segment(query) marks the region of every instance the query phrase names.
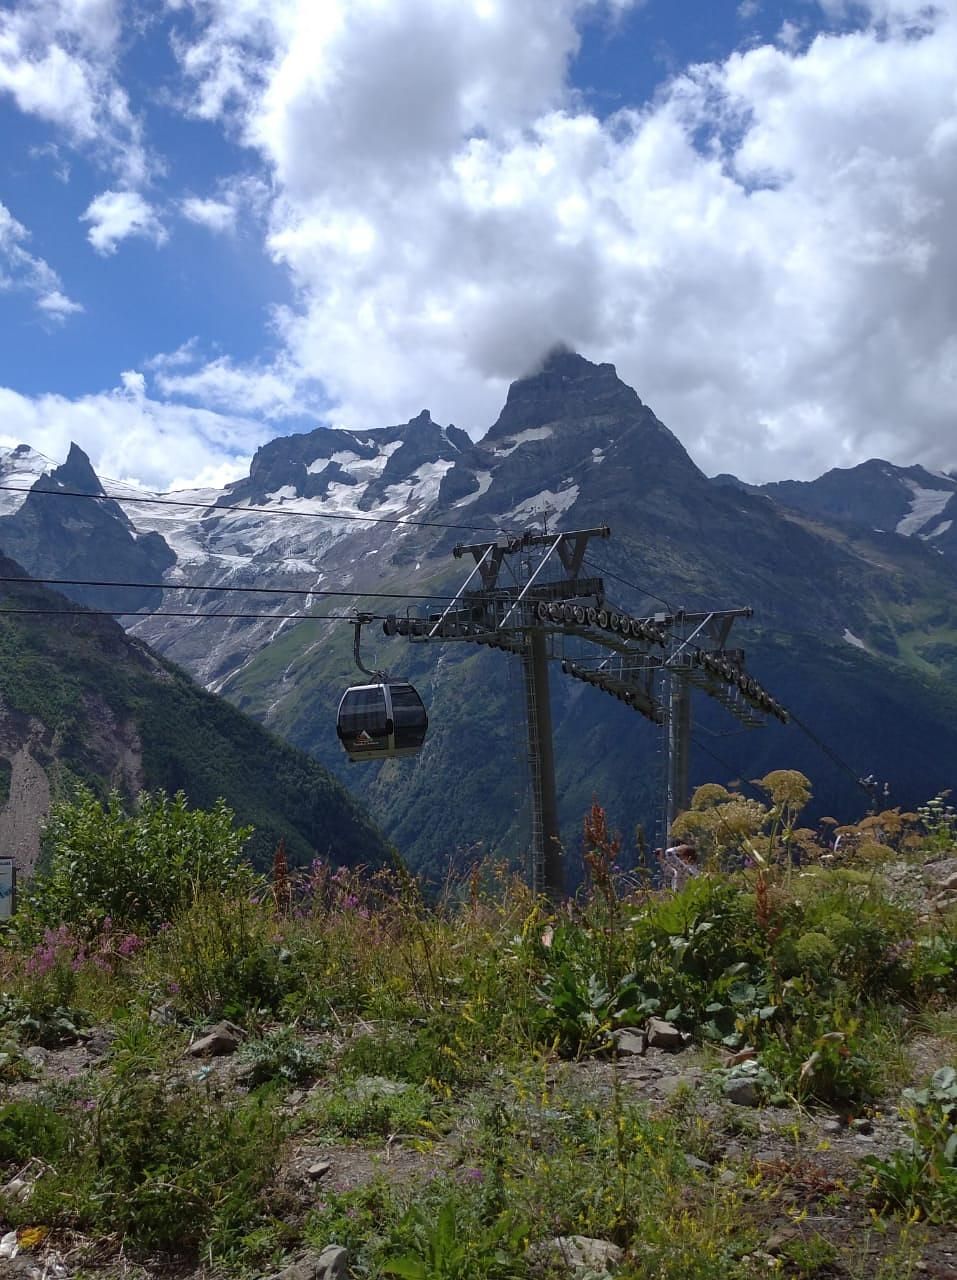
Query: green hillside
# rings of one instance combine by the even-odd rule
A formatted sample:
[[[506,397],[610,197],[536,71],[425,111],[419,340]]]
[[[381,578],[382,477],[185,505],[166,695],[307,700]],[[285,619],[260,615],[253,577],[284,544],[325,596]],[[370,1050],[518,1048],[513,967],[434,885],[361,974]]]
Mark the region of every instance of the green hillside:
[[[388,858],[388,845],[354,798],[317,763],[278,739],[228,703],[199,689],[187,675],[126,634],[113,620],[81,613],[69,618],[41,613],[0,616],[0,692],[5,776],[9,777],[11,757],[26,748],[46,773],[53,796],[66,793],[79,780],[101,794],[109,788],[184,791],[191,804],[206,808],[222,796],[240,820],[257,828],[248,850],[253,860],[263,865],[282,837],[293,863],[306,863],[318,854],[346,864],[378,864]],[[57,610],[78,608],[56,594],[26,581],[22,584],[6,584],[0,594],[0,610]],[[7,576],[19,571],[12,562],[0,559],[0,572]]]

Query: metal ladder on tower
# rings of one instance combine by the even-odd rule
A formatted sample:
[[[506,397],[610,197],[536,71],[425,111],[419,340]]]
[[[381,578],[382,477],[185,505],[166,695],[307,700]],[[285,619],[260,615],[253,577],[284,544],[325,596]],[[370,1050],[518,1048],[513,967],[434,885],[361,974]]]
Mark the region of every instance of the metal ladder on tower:
[[[659,732],[656,736],[654,752],[654,793],[657,798],[653,828],[654,841],[653,848],[665,848],[669,842],[669,833],[667,827],[668,743],[667,724],[664,732]],[[669,676],[658,676],[658,687],[655,695],[667,707],[667,684]],[[657,874],[658,869],[652,858],[651,875]]]
[[[531,673],[532,659],[528,640],[521,656],[524,681],[527,741],[527,759],[529,778],[531,821],[529,860],[529,882],[535,894],[541,893],[544,888],[545,862],[544,851],[543,804],[540,745],[538,738],[538,722],[535,683]]]

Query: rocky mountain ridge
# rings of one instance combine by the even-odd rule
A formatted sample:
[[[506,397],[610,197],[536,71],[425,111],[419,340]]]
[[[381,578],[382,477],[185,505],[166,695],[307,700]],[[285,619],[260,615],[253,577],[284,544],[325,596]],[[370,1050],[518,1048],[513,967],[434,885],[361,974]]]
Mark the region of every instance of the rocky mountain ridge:
[[[880,459],[872,459],[852,468],[831,470],[812,481],[780,481],[759,486],[745,485],[732,475],[715,476],[715,483],[741,488],[751,493],[765,495],[781,506],[801,512],[811,517],[872,531],[917,538],[930,544],[943,555],[957,556],[957,478],[942,472],[932,472],[921,466],[900,467]]]

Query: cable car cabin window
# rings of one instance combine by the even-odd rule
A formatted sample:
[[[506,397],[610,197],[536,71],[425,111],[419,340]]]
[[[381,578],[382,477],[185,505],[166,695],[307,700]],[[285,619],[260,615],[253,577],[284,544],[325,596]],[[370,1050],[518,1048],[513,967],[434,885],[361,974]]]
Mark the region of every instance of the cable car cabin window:
[[[389,728],[387,721],[385,696],[381,685],[349,689],[342,699],[338,719],[339,736],[343,739],[354,739],[361,733],[375,738],[388,736]]]
[[[400,748],[416,748],[421,746],[424,741],[428,726],[428,718],[422,701],[414,687],[408,684],[390,684],[389,691],[391,698],[395,731],[396,746]]]

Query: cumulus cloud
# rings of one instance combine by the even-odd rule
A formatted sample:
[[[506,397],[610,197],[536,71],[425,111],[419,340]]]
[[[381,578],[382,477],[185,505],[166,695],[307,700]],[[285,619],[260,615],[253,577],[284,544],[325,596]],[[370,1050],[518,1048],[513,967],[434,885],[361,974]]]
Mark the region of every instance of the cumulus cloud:
[[[59,324],[70,315],[83,311],[82,305],[70,299],[62,290],[59,277],[46,261],[29,253],[24,246],[29,239],[29,232],[10,212],[4,204],[0,203],[0,290],[6,289],[21,290],[32,295],[36,308],[51,321]]]
[[[940,466],[957,464],[951,412],[957,386],[957,111],[957,1],[871,0],[865,5],[826,0],[827,17],[860,20],[801,42],[755,47],[675,76],[651,104],[599,120],[570,94],[567,71],[588,5],[574,1],[410,0],[387,6],[371,0],[244,0],[180,0],[193,18],[176,39],[194,113],[222,122],[261,152],[276,184],[267,248],[297,285],[299,304],[276,315],[286,352],[273,371],[286,389],[269,390],[274,410],[297,403],[298,387],[319,381],[337,401],[336,420],[366,426],[406,417],[426,399],[436,415],[480,433],[498,410],[506,385],[559,339],[617,367],[708,469],[736,469],[750,479],[806,474],[878,454]],[[219,360],[204,374],[211,403],[241,405],[247,389],[239,367]],[[202,370],[185,382],[167,381],[167,391],[203,395]]]
[[[97,159],[106,160],[130,183],[142,183],[152,166],[143,141],[141,122],[132,110],[128,95],[117,79],[116,64],[120,32],[121,0],[21,0],[18,4],[0,9],[0,93],[9,93],[20,110],[62,129],[73,144],[90,148],[95,143]]]
[[[146,237],[158,245],[164,244],[168,236],[153,207],[137,192],[129,190],[107,190],[94,198],[79,220],[90,223],[87,239],[97,252],[104,255],[113,254],[121,241],[130,237]]]
[[[4,423],[0,443],[9,446],[26,441],[49,457],[64,460],[71,441],[77,441],[90,456],[98,475],[121,479],[133,477],[153,490],[208,484],[218,486],[247,474],[251,455],[262,436],[262,424],[237,415],[223,415],[147,397],[141,373],[127,371],[118,389],[72,400],[60,395],[27,396],[0,386],[0,422]]]
[[[179,203],[180,212],[187,220],[205,227],[215,233],[227,233],[235,230],[241,217],[246,216],[261,220],[268,208],[269,190],[261,178],[250,174],[239,174],[223,180],[218,184],[215,196],[200,197],[193,195],[185,196]]]
[[[220,233],[233,230],[236,222],[236,207],[227,201],[210,198],[188,197],[183,199],[180,205],[181,211],[187,220],[206,227],[213,232]]]
[[[229,357],[220,357],[197,367],[185,368],[192,360],[185,358],[177,359],[179,352],[169,357],[156,357],[150,362],[156,370],[156,385],[164,395],[194,399],[216,408],[229,409],[242,404],[247,411],[268,418],[279,417],[321,409],[321,404],[303,387],[301,370],[280,362],[272,367],[237,366]]]
[[[84,310],[83,306],[67,297],[61,290],[55,288],[50,291],[42,294],[38,297],[36,304],[39,310],[58,321],[61,321],[70,315],[79,313]]]

